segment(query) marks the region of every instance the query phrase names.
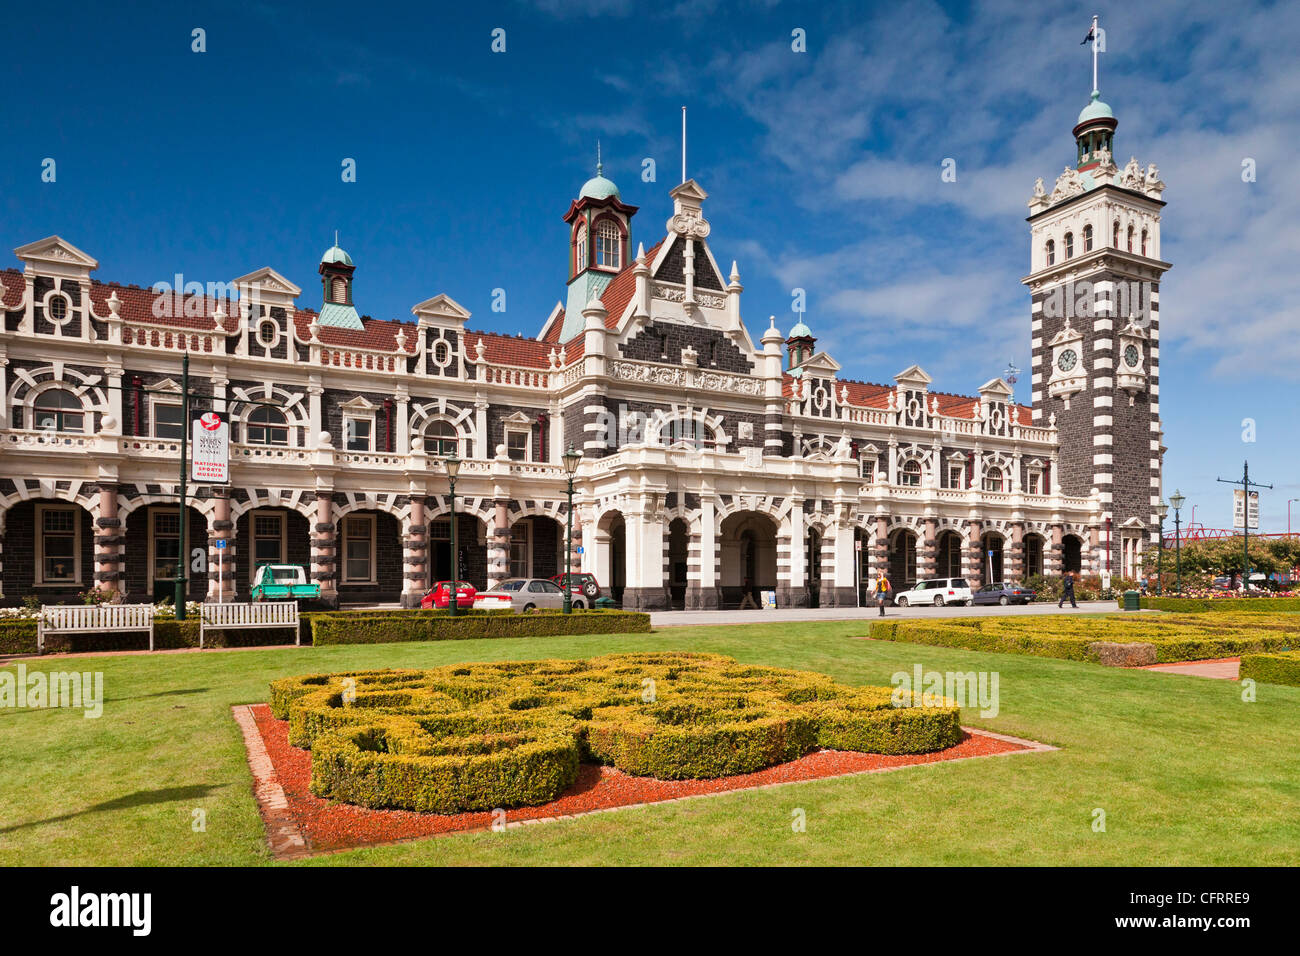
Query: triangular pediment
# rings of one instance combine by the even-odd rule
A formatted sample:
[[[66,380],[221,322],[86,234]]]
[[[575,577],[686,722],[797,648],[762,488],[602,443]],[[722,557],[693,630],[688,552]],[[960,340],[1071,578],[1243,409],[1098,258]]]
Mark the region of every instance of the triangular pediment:
[[[926,388],[934,380],[918,365],[914,364],[895,376],[896,383],[901,386],[905,385]]]
[[[427,324],[433,322],[463,326],[471,316],[471,312],[462,306],[449,296],[445,294],[439,294],[414,306],[410,311],[420,319],[421,324]]]
[[[1082,338],[1082,333],[1075,329],[1067,322],[1066,326],[1051,339],[1049,340],[1048,347],[1053,347],[1064,342],[1077,340]]]
[[[511,415],[503,419],[504,423],[514,425],[532,425],[532,419],[526,414],[521,411],[517,411]]]
[[[57,235],[53,236],[22,246],[14,250],[15,255],[26,263],[38,262],[44,264],[53,265],[65,270],[72,268],[87,271],[97,269],[99,265],[97,260]]]
[[[807,372],[822,372],[832,374],[838,373],[842,367],[824,351],[818,351],[798,367]]]
[[[707,192],[693,179],[689,179],[670,191],[670,197],[675,199],[679,198],[696,203],[702,203],[708,196]]]
[[[980,387],[979,392],[981,396],[995,395],[1009,398],[1013,393],[1011,387],[1001,377],[990,380]]]
[[[340,404],[340,406],[343,410],[351,412],[367,412],[376,410],[379,407],[361,395],[358,395],[348,401]]]
[[[289,298],[295,298],[300,295],[303,290],[276,270],[270,267],[263,267],[246,275],[233,280],[235,285],[242,288],[246,286],[255,287],[261,292],[285,296]]]

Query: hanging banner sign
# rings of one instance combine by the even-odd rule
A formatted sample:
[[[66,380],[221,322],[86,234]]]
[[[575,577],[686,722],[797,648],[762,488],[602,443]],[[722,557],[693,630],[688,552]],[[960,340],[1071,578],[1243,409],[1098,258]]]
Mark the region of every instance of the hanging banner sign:
[[[229,423],[222,412],[208,411],[194,418],[192,422],[189,475],[191,481],[213,484],[226,484],[230,483],[229,460]]]
[[[1233,525],[1234,529],[1244,529],[1257,531],[1259,527],[1259,493],[1255,491],[1249,493],[1249,506],[1245,506],[1246,494],[1242,489],[1234,489],[1234,498]]]

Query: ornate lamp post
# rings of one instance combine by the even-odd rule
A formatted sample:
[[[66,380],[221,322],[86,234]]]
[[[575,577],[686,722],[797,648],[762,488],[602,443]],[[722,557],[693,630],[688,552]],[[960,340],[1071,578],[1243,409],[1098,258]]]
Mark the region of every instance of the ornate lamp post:
[[[1156,592],[1158,596],[1162,594],[1162,586],[1163,580],[1162,576],[1163,540],[1163,523],[1167,515],[1168,507],[1162,500],[1155,510],[1157,516],[1159,521],[1159,542],[1157,556],[1157,562],[1158,566],[1157,575],[1157,583]]]
[[[1180,511],[1186,499],[1176,488],[1174,495],[1169,498],[1170,505],[1174,508],[1176,532],[1176,591],[1181,594],[1180,536]]]
[[[567,521],[563,607],[563,614],[570,614],[572,610],[572,579],[571,575],[572,553],[572,520],[574,485],[574,477],[582,456],[583,455],[571,446],[562,457],[563,464],[567,477]]]
[[[450,495],[450,538],[451,560],[451,584],[448,607],[450,616],[456,616],[458,612],[458,579],[459,575],[457,541],[456,497],[455,486],[461,461],[454,452],[451,456],[445,459],[445,466],[449,483]]]

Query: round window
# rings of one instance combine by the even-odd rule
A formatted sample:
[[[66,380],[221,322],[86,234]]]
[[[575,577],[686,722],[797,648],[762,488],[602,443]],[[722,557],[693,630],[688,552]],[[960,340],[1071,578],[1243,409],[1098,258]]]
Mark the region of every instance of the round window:
[[[1128,345],[1124,352],[1124,359],[1128,366],[1135,367],[1139,364],[1140,358],[1140,354],[1138,348],[1134,345]]]
[[[1077,353],[1072,349],[1066,349],[1060,353],[1057,364],[1059,369],[1064,372],[1071,371],[1077,363],[1078,359]]]
[[[279,331],[278,327],[274,320],[268,319],[264,319],[260,324],[258,328],[258,339],[261,344],[268,347],[273,346],[277,340]]]
[[[70,301],[65,294],[58,292],[51,292],[46,300],[46,315],[49,321],[55,324],[61,325],[67,321],[70,315],[71,307]]]

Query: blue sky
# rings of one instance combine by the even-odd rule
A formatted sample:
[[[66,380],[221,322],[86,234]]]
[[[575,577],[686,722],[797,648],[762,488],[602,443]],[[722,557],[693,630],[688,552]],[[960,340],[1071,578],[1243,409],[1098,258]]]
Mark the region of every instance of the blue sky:
[[[1161,289],[1161,404],[1167,433],[1166,493],[1180,487],[1199,522],[1222,527],[1230,521],[1230,491],[1213,479],[1239,476],[1242,460],[1278,488],[1261,499],[1265,530],[1286,530],[1286,498],[1300,498],[1295,400],[1300,392],[1300,194],[1291,165],[1300,134],[1300,8],[1282,3],[1023,4],[634,3],[629,0],[454,5],[317,2],[310,4],[63,5],[56,20],[36,4],[6,12],[6,148],[0,155],[0,220],[8,249],[56,232],[101,260],[98,278],[147,285],[173,278],[220,282],[270,264],[304,288],[303,305],[318,306],[317,260],[337,229],[358,266],[355,299],[363,314],[409,319],[412,304],[444,291],[473,311],[472,326],[535,335],[564,288],[567,234],[560,218],[593,166],[596,139],[625,201],[638,205],[633,241],[659,240],[679,171],[680,106],[690,107],[689,174],[705,186],[713,252],[724,266],[739,260],[745,321],[756,336],[772,313],[788,329],[793,287],[807,289],[807,322],[851,377],[884,382],[915,360],[947,391],[970,393],[1014,360],[1029,365],[1026,202],[1036,175],[1050,182],[1074,156],[1070,130],[1091,88],[1089,48],[1079,45],[1095,12],[1108,32],[1099,87],[1119,118],[1116,159],[1157,163],[1167,184],[1162,252],[1174,265]],[[41,182],[41,161],[57,160],[57,182]],[[957,182],[940,181],[944,159],[957,160]],[[193,28],[206,30],[206,53],[191,52]],[[341,181],[343,159],[356,159],[357,182]],[[494,288],[506,289],[506,312],[490,311]],[[642,182],[644,158],[656,160],[658,182]],[[792,30],[805,30],[807,53],[792,51]],[[490,50],[495,28],[505,29],[506,52]],[[1256,182],[1241,181],[1245,158],[1256,161]],[[1256,441],[1242,442],[1245,418],[1254,419]]]

